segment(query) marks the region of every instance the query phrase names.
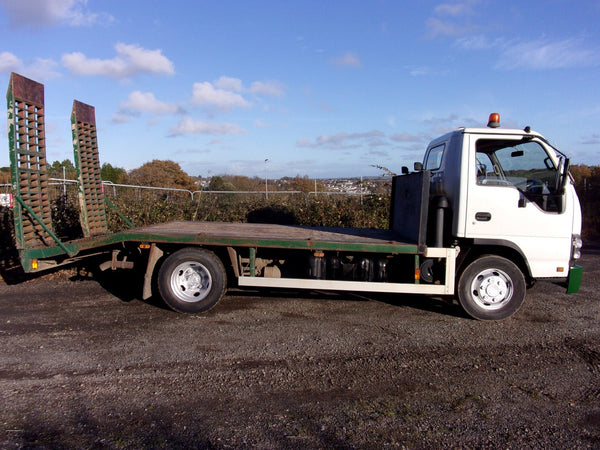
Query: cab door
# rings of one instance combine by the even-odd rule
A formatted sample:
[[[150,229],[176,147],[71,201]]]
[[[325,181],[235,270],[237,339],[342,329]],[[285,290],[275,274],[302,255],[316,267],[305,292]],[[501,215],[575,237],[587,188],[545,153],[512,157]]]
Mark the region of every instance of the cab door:
[[[519,251],[526,259],[533,277],[555,277],[568,274],[571,246],[572,224],[572,204],[558,185],[558,160],[555,153],[540,140],[519,135],[501,135],[471,134],[465,137],[468,141],[470,162],[469,166],[465,231],[465,237],[475,239],[475,243],[508,246]]]

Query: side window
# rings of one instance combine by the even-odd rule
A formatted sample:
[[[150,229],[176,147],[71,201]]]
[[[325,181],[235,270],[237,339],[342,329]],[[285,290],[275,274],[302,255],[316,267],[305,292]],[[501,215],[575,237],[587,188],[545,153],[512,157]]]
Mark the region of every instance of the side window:
[[[438,170],[441,166],[442,160],[445,148],[445,143],[444,143],[430,149],[425,162],[424,169],[427,170]]]
[[[495,186],[514,186],[528,198],[546,211],[557,211],[556,181],[557,169],[541,144],[535,141],[496,140],[490,139],[481,139],[476,142],[477,174],[477,184]]]

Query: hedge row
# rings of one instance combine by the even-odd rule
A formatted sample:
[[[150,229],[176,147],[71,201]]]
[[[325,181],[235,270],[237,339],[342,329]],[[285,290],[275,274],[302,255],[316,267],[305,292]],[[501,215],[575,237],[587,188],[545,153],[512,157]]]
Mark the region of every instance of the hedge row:
[[[277,197],[267,200],[255,196],[235,194],[227,194],[218,196],[204,195],[192,201],[188,198],[151,199],[149,194],[146,199],[135,201],[123,195],[111,200],[120,212],[138,226],[174,220],[188,220],[292,224],[311,226],[352,227],[369,228],[387,228],[389,220],[389,196],[381,195],[366,195],[362,198],[331,196],[313,197],[308,203],[304,197],[294,196]],[[109,230],[114,232],[123,229],[123,222],[115,212],[108,208]]]

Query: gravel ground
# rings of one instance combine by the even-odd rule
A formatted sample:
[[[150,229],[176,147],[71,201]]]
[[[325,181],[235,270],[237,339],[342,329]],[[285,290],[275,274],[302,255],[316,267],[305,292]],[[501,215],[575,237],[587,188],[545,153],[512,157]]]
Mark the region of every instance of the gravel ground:
[[[345,293],[231,291],[223,301],[206,315],[186,316],[138,299],[130,275],[99,280],[77,276],[71,271],[0,288],[0,447],[5,448],[380,448],[384,447],[421,448],[467,447],[472,448],[600,448],[600,247],[588,246],[583,259],[585,281],[579,294],[567,296],[559,286],[540,282],[530,290],[524,306],[513,318],[500,322],[477,322],[466,317],[457,305],[425,297],[364,296]]]

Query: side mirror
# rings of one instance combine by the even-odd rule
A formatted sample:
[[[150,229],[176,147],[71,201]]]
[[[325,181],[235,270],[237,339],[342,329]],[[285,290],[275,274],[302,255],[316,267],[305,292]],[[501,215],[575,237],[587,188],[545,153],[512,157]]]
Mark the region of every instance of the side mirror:
[[[405,175],[409,174],[409,170],[407,166],[402,166],[401,171],[402,174]]]
[[[414,165],[414,171],[417,172],[421,172],[423,169],[423,164],[420,162],[415,162]]]

